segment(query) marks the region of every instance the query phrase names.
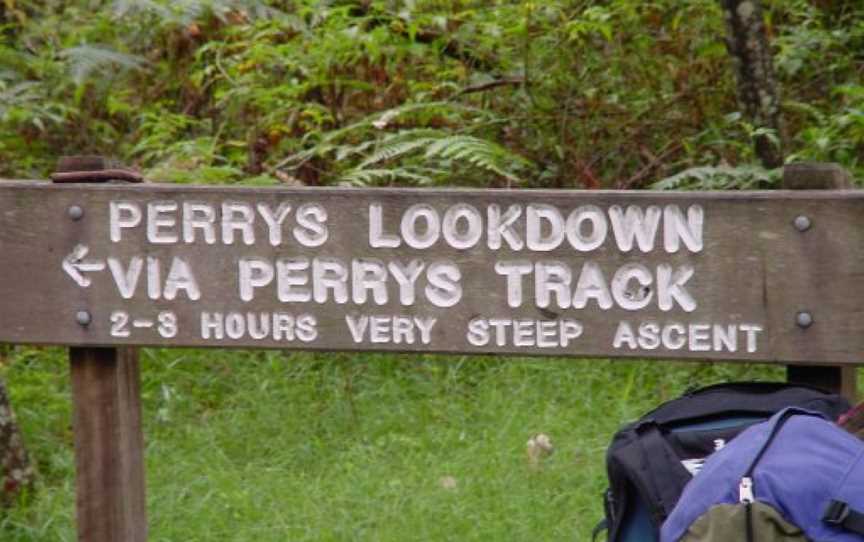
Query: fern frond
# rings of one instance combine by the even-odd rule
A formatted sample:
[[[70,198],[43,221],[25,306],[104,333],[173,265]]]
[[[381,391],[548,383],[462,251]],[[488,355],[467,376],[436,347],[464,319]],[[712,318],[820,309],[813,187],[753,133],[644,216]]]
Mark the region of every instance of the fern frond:
[[[74,81],[79,85],[85,81],[95,72],[107,73],[111,69],[143,70],[148,64],[147,60],[139,56],[126,54],[102,47],[86,45],[66,49],[60,54],[68,61],[71,74]]]
[[[380,141],[374,153],[369,156],[358,165],[360,169],[365,168],[371,165],[395,159],[411,153],[417,150],[428,147],[440,139],[442,135],[441,131],[426,129],[415,129],[400,132],[396,134],[392,134],[385,137]]]
[[[361,169],[357,168],[349,171],[340,177],[340,183],[353,186],[364,186],[388,184],[400,179],[412,181],[418,184],[429,184],[433,182],[432,178],[424,174],[401,168],[391,169]]]
[[[0,80],[0,106],[7,105],[13,105],[25,102],[35,96],[35,90],[39,88],[39,83],[32,81],[25,81],[7,86]]]
[[[689,168],[677,174],[652,184],[651,188],[661,190],[706,190],[749,189],[768,188],[779,182],[780,170],[770,170],[754,165],[745,165],[734,167],[722,166],[704,166]]]
[[[323,135],[316,132],[310,132],[303,140],[303,144],[311,144],[311,147],[286,157],[276,164],[273,169],[291,168],[307,160],[312,156],[321,156],[331,151],[346,152],[346,156],[352,154],[350,150],[340,151],[343,146],[336,143],[362,130],[384,130],[397,118],[404,115],[421,111],[432,112],[438,110],[463,112],[487,117],[493,114],[489,111],[448,101],[410,103],[381,112],[374,113],[358,121],[338,129],[330,131]],[[309,140],[313,138],[320,138],[313,142]]]
[[[427,158],[437,157],[468,162],[474,166],[496,174],[513,182],[519,182],[519,178],[512,171],[529,167],[531,163],[524,158],[493,142],[472,136],[457,135],[442,138],[429,145],[425,154]]]
[[[335,149],[335,157],[338,162],[354,155],[361,154],[370,148],[376,145],[377,141],[373,140],[368,140],[356,145],[346,145],[340,146]]]
[[[162,21],[177,22],[173,13],[169,8],[153,0],[115,0],[112,6],[116,17],[123,17],[129,15],[135,12],[149,12],[158,16]]]

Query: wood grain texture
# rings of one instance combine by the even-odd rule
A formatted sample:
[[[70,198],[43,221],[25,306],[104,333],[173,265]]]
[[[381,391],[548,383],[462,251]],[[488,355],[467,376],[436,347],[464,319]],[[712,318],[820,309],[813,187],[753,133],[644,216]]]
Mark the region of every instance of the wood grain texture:
[[[834,190],[847,190],[853,187],[852,179],[848,171],[837,164],[815,163],[794,163],[784,166],[782,186],[787,189]],[[857,367],[852,365],[834,366],[791,365],[787,367],[787,380],[792,383],[802,383],[811,385],[835,392],[847,398],[853,405],[857,400],[858,396],[857,381]]]
[[[136,348],[123,347],[119,348],[70,348],[73,402],[73,424],[75,444],[78,539],[83,542],[144,542],[147,538],[143,452],[144,447],[141,424],[139,360]]]
[[[103,346],[122,345],[249,347],[319,350],[412,351],[676,359],[730,359],[829,364],[858,364],[864,345],[864,306],[856,289],[864,277],[864,194],[860,191],[787,191],[724,193],[661,193],[655,192],[336,189],[264,189],[159,185],[119,186],[60,186],[24,181],[0,183],[0,297],[11,310],[0,311],[0,342]],[[550,205],[566,216],[579,206],[594,205],[606,213],[613,206],[677,206],[684,210],[695,204],[704,208],[704,248],[700,251],[664,252],[662,224],[654,251],[623,251],[612,240],[589,252],[579,252],[566,244],[547,252],[488,248],[485,235],[478,245],[460,251],[441,241],[428,249],[371,247],[369,240],[369,204],[381,204],[386,232],[398,231],[402,214],[412,205],[424,203],[440,215],[456,203],[473,205],[485,218],[488,206]],[[254,298],[243,302],[238,291],[238,263],[246,257],[267,261],[297,258],[377,259],[384,262],[447,261],[459,267],[463,296],[455,306],[444,308],[427,303],[420,284],[414,304],[400,304],[398,285],[388,281],[386,303],[279,302],[275,283],[255,289]],[[515,309],[508,306],[504,277],[495,272],[496,261],[561,262],[574,270],[574,280],[586,262],[595,262],[608,281],[621,266],[640,263],[653,272],[659,265],[692,266],[694,273],[686,286],[698,304],[694,311],[660,310],[656,302],[636,312],[616,306],[602,311],[593,300],[583,309],[536,306],[531,275],[525,278],[525,301]],[[293,213],[286,221],[280,246],[270,245],[266,226],[260,219],[254,223],[254,243],[225,244],[217,231],[216,242],[160,244],[149,242],[144,226],[123,230],[121,242],[112,242],[109,235],[109,204],[123,200],[145,208],[152,202],[199,203],[218,208],[226,202],[275,207],[288,202],[294,210],[307,203],[319,203],[327,212],[328,241],[316,249],[302,246],[289,234],[295,225]],[[162,283],[175,256],[187,261],[201,289],[201,298],[192,302],[181,292],[174,300],[148,297],[144,267],[134,296],[124,300],[110,270],[82,272],[93,284],[81,288],[62,268],[61,263],[79,244],[89,247],[84,262],[103,262],[110,256],[119,260],[125,273],[133,256],[160,260]],[[760,325],[757,350],[748,352],[742,331],[735,352],[681,348],[612,347],[621,321],[669,326],[731,326]],[[201,317],[210,313],[314,315],[317,337],[312,341],[243,337],[202,338]],[[504,344],[471,345],[466,339],[467,324],[474,318],[522,319],[528,321],[578,320],[585,332],[562,347],[519,346],[508,333]],[[345,320],[364,316],[437,319],[428,343],[354,341]],[[177,336],[163,337],[153,328],[129,328],[129,337],[111,336],[111,315],[119,310],[133,319],[155,321],[161,311],[177,314]],[[809,310],[815,322],[807,330],[796,326],[796,313]],[[813,225],[804,233],[793,227],[795,217],[805,215]],[[85,326],[76,322],[77,311],[88,310],[93,322]],[[78,204],[85,213],[78,221],[69,218],[68,207]],[[525,237],[525,212],[514,226]]]

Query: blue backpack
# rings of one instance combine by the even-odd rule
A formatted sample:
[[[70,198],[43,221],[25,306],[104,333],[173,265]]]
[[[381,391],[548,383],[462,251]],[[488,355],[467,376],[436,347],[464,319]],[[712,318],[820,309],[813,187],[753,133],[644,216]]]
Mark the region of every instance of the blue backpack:
[[[607,452],[607,472],[610,485],[604,496],[605,519],[594,529],[593,540],[601,539],[605,529],[608,542],[656,542],[659,538],[660,527],[674,508],[681,493],[702,466],[706,458],[753,424],[763,422],[784,408],[795,406],[836,418],[849,409],[849,403],[840,396],[810,387],[777,382],[740,382],[720,384],[690,391],[678,398],[663,404],[617,432]]]
[[[809,540],[821,542],[864,542],[864,442],[826,419],[821,414],[797,408],[788,408],[774,415],[770,420],[750,427],[707,460],[701,472],[688,484],[676,506],[662,526],[661,542],[733,540]]]

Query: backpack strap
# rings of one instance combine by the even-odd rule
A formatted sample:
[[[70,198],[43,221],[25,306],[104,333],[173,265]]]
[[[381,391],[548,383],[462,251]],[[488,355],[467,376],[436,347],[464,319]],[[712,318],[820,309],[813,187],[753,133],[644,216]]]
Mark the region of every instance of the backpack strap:
[[[658,424],[650,421],[640,425],[637,430],[644,457],[647,463],[646,476],[650,477],[654,491],[658,501],[652,508],[659,525],[670,515],[686,485],[693,477],[682,465],[679,459],[664,438]]]
[[[842,501],[832,500],[828,504],[823,514],[822,520],[827,523],[833,526],[842,528],[848,531],[862,535],[864,535],[864,513],[858,511],[850,508],[848,504]]]

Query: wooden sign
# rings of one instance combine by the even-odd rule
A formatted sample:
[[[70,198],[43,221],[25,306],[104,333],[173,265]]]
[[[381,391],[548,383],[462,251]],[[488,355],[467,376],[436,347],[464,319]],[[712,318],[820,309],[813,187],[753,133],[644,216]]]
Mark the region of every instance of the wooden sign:
[[[436,352],[658,358],[728,359],[842,364],[859,362],[864,345],[864,307],[857,292],[864,280],[864,193],[856,191],[809,192],[673,193],[658,192],[216,188],[169,185],[60,185],[23,181],[0,183],[0,341],[87,346],[143,345]]]

